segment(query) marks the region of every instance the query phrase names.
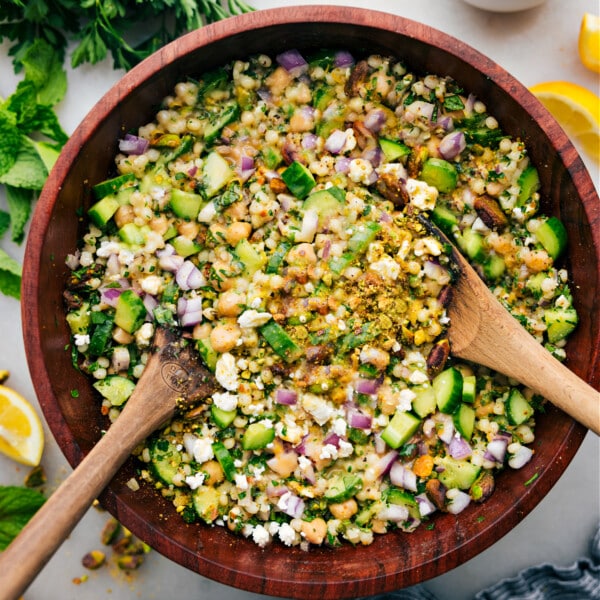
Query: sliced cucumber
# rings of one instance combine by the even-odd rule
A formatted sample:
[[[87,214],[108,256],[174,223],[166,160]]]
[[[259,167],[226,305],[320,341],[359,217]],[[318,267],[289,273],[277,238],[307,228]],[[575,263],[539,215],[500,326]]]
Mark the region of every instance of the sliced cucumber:
[[[324,495],[327,501],[331,503],[339,503],[348,500],[361,490],[363,483],[362,478],[355,474],[345,474],[336,476],[329,480]]]
[[[182,460],[182,454],[177,449],[175,445],[163,439],[155,438],[149,443],[150,462],[149,464],[150,470],[157,479],[167,485],[172,485],[175,476],[179,471]]]
[[[136,176],[132,173],[127,173],[101,182],[93,186],[92,190],[95,197],[99,200],[111,194],[114,194],[127,184],[131,184],[136,181]]]
[[[565,250],[567,243],[567,232],[562,222],[554,216],[549,218],[537,228],[535,235],[540,243],[553,259],[557,259]]]
[[[534,409],[528,401],[518,389],[513,388],[510,393],[506,405],[506,410],[508,419],[511,424],[517,426],[522,424],[528,420],[534,413]]]
[[[540,184],[539,174],[536,168],[529,164],[522,172],[518,179],[517,184],[520,188],[516,203],[519,207],[524,205],[539,188]]]
[[[78,308],[66,314],[66,319],[72,334],[84,334],[88,332],[91,322],[90,307],[89,303],[85,302]]]
[[[435,158],[430,158],[425,161],[421,173],[420,178],[428,184],[438,189],[440,193],[449,193],[455,189],[458,181],[458,174],[454,165],[443,159]]]
[[[265,270],[266,274],[276,274],[280,272],[281,266],[287,254],[291,248],[293,244],[287,241],[281,241],[270,256],[267,264]]]
[[[452,414],[460,405],[462,398],[463,378],[461,373],[455,367],[450,367],[437,375],[433,381],[433,388],[435,392],[437,404],[440,411],[447,414]]]
[[[225,476],[228,481],[233,481],[236,471],[233,459],[228,449],[224,446],[222,442],[214,442],[212,445],[214,455],[223,470]]]
[[[389,505],[390,504],[398,505],[406,507],[413,518],[420,520],[420,515],[417,502],[413,494],[407,491],[397,487],[391,487],[387,492],[386,499]]]
[[[110,375],[103,379],[95,382],[93,386],[102,396],[110,401],[113,406],[121,406],[131,395],[135,387],[135,383],[131,380],[118,375]]]
[[[398,448],[404,444],[412,437],[419,427],[421,420],[410,412],[395,411],[396,412],[382,433],[381,438],[385,441],[387,445],[394,449]]]
[[[416,396],[412,402],[412,410],[422,419],[436,410],[437,405],[435,392],[432,386],[427,386],[429,387],[418,389],[414,389]]]
[[[329,217],[340,213],[344,206],[345,192],[339,188],[334,187],[324,190],[320,190],[307,196],[303,203],[303,210],[314,209],[321,219]]]
[[[550,343],[555,343],[563,339],[571,333],[576,327],[578,323],[578,316],[576,310],[572,307],[567,308],[557,308],[547,309],[544,314],[544,320],[547,326],[547,335]]]
[[[218,357],[217,353],[212,346],[209,338],[204,338],[196,340],[196,347],[205,365],[213,372],[214,372],[216,368],[216,364]]]
[[[132,290],[125,290],[119,297],[117,301],[115,313],[115,324],[124,330],[129,333],[134,333],[143,324],[147,314],[147,310],[141,298]]]
[[[211,198],[215,195],[233,179],[234,173],[226,159],[216,152],[210,152],[206,158],[203,167],[203,179],[204,191],[207,198]]]
[[[460,460],[455,459],[449,456],[444,456],[440,461],[439,467],[443,469],[439,474],[438,478],[446,487],[450,488],[469,489],[476,479],[480,472],[481,468],[473,464],[466,459]]]
[[[406,157],[410,154],[410,148],[405,144],[403,142],[390,140],[385,138],[379,138],[379,144],[388,162],[393,162],[399,159],[402,159]]]
[[[266,263],[266,256],[260,252],[246,239],[241,239],[235,247],[235,253],[244,266],[244,270],[247,275],[251,277],[255,273],[263,268]]]
[[[199,213],[205,202],[204,198],[200,195],[192,192],[187,192],[176,188],[171,191],[169,205],[174,214],[179,217],[188,220],[195,220]]]
[[[462,401],[466,403],[473,404],[476,398],[477,392],[477,380],[475,375],[470,375],[466,376],[463,376],[463,380]]]
[[[202,248],[202,246],[190,238],[180,235],[172,239],[171,243],[177,254],[182,257],[187,257],[198,253]]]
[[[484,263],[483,266],[484,275],[488,281],[496,281],[501,278],[505,271],[506,267],[505,261],[500,255],[496,254],[491,254]]]
[[[296,343],[278,323],[272,319],[258,329],[261,334],[276,353],[285,360],[285,362],[292,363],[303,355],[303,349],[299,346]]]
[[[215,521],[219,515],[219,504],[220,494],[217,489],[211,486],[202,485],[194,490],[192,498],[193,505],[198,517],[208,524],[209,524]]]
[[[94,204],[88,211],[88,215],[94,224],[101,229],[103,229],[114,215],[119,208],[120,204],[114,195],[107,195]]]
[[[234,420],[237,415],[237,410],[232,410],[228,411],[224,410],[213,404],[211,407],[211,416],[216,425],[222,429],[229,427]]]
[[[253,450],[262,449],[272,442],[275,436],[275,432],[273,427],[269,427],[261,421],[249,424],[242,438],[242,446],[244,450]]]
[[[483,236],[469,228],[468,228],[459,234],[456,234],[456,240],[461,250],[472,260],[479,263],[483,263],[485,261],[486,255],[483,242]]]
[[[315,180],[312,174],[305,165],[297,161],[293,161],[281,174],[282,178],[289,190],[291,194],[300,199],[304,199],[310,192],[316,184]]]
[[[446,206],[437,203],[431,215],[432,221],[445,233],[448,235],[452,234],[454,227],[458,225],[458,218],[452,210]]]
[[[131,222],[126,224],[118,230],[118,234],[121,240],[125,243],[131,246],[141,246],[145,244],[146,240],[146,235],[148,231],[148,227],[138,227],[135,223]]]
[[[462,402],[453,415],[453,421],[457,430],[465,440],[470,441],[474,430],[475,420],[475,410],[469,405]]]
[[[240,110],[238,103],[233,101],[223,107],[218,114],[211,115],[210,123],[205,127],[203,136],[206,144],[212,144],[219,136],[224,127],[233,121],[239,116]]]

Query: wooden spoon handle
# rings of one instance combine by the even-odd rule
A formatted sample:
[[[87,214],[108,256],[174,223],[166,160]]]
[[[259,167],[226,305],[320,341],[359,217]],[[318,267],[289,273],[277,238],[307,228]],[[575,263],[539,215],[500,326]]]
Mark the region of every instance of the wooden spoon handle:
[[[0,588],[0,598],[4,600],[17,600],[66,538],[137,444],[158,425],[150,422],[145,415],[136,415],[134,411],[124,411],[119,418],[73,472],[49,498],[19,534],[0,555],[0,573],[2,573],[2,584]]]
[[[455,336],[451,335],[453,353],[457,356],[489,367],[517,380],[541,395],[589,429],[600,435],[600,393],[586,383],[556,359],[517,322],[496,299],[483,283],[479,284],[477,279],[465,277],[459,281],[456,291],[457,302],[450,312],[451,321],[461,322]]]

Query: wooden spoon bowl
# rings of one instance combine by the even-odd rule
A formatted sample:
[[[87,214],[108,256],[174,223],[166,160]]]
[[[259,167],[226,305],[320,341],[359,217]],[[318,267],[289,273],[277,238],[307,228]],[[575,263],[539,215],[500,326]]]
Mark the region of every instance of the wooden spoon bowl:
[[[88,379],[73,369],[66,347],[69,341],[61,299],[67,275],[64,259],[75,247],[83,228],[77,212],[89,206],[91,186],[110,174],[118,138],[151,119],[160,100],[171,92],[174,83],[250,53],[265,52],[272,55],[292,47],[303,49],[333,46],[351,49],[355,55],[375,51],[402,57],[412,70],[449,75],[485,102],[507,133],[524,140],[541,175],[543,211],[559,216],[566,225],[571,241],[565,263],[574,282],[575,304],[582,322],[567,346],[569,368],[596,388],[599,384],[600,314],[598,310],[600,262],[600,202],[582,161],[560,127],[531,94],[502,68],[461,42],[427,26],[380,12],[333,6],[305,6],[262,11],[221,22],[199,30],[171,44],[128,73],[95,106],[70,139],[51,174],[37,206],[28,240],[24,272],[22,315],[26,350],[33,382],[49,426],[70,463],[76,466],[97,442],[107,425]],[[473,505],[456,517],[447,513],[436,517],[434,528],[420,527],[415,533],[378,536],[368,547],[316,548],[308,552],[275,544],[265,549],[220,527],[184,524],[171,504],[147,485],[134,492],[125,483],[136,474],[134,461],[129,459],[100,497],[101,503],[139,537],[176,562],[214,580],[254,592],[287,597],[335,599],[379,593],[419,583],[459,565],[497,541],[531,511],[557,481],[579,447],[587,430],[551,406],[536,426],[535,458],[521,470],[501,473],[495,494],[483,505]]]

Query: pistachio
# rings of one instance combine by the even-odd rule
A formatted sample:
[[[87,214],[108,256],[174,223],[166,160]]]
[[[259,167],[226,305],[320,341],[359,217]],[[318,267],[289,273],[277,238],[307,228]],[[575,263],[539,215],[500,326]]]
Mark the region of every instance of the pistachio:
[[[116,519],[112,518],[107,521],[107,522],[102,530],[100,538],[102,544],[107,545],[113,544],[116,540],[121,531],[121,525]]]
[[[98,550],[94,550],[87,553],[82,559],[82,565],[86,568],[91,570],[95,570],[101,567],[105,563],[106,557],[104,552]]]

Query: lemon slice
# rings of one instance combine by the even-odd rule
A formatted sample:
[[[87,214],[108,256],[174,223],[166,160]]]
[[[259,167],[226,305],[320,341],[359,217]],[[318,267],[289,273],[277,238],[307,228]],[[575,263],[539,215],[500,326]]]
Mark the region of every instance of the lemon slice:
[[[578,40],[578,47],[580,59],[585,66],[595,72],[600,72],[600,16],[594,15],[590,13],[585,13],[582,20]]]
[[[586,88],[574,83],[563,81],[552,81],[533,85],[530,90],[559,122],[566,132],[582,149],[598,162],[600,162],[600,97]]]
[[[36,412],[28,401],[11,388],[0,385],[0,452],[23,464],[36,467],[40,462],[44,445],[44,434],[41,422]]]

